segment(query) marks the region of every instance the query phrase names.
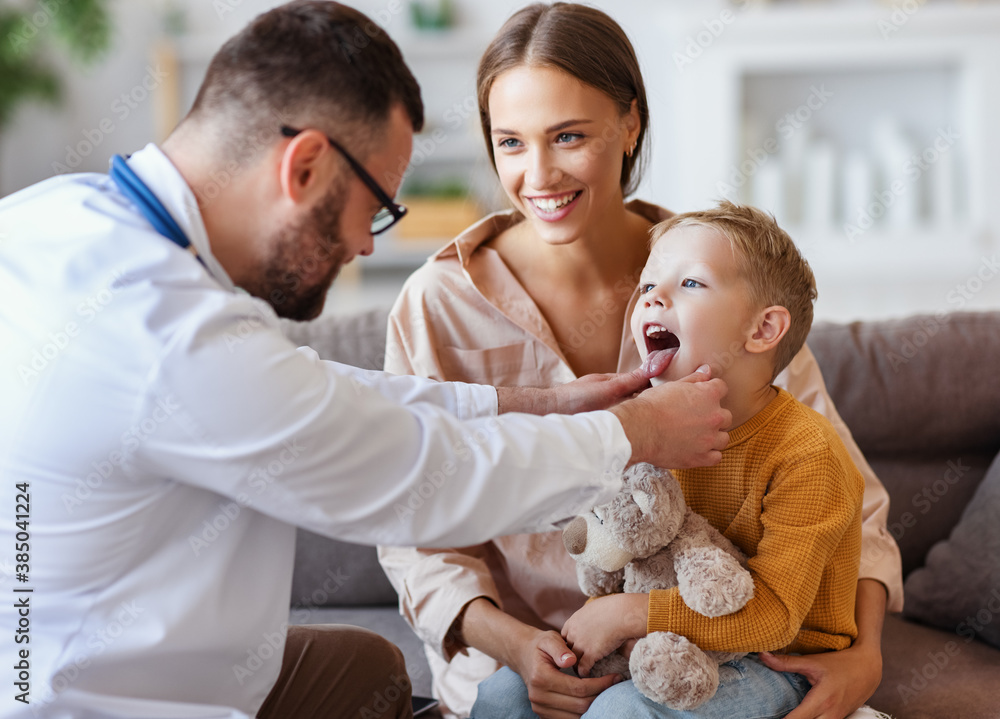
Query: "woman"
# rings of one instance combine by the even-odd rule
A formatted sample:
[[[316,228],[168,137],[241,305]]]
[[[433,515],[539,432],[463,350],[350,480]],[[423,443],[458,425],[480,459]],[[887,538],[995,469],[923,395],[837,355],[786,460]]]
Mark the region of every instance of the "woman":
[[[671,213],[648,203],[624,200],[638,185],[648,118],[645,90],[633,48],[620,27],[602,12],[578,4],[526,6],[507,22],[485,52],[478,73],[479,108],[487,148],[513,210],[491,215],[461,234],[409,279],[391,313],[386,356],[387,371],[500,385],[549,386],[592,372],[628,371],[640,363],[625,322],[633,293],[648,253],[648,230]],[[534,710],[542,716],[579,716],[614,678],[582,679],[560,672],[576,661],[557,631],[584,600],[559,532],[504,537],[480,546],[446,550],[380,548],[382,564],[401,597],[401,611],[425,643],[438,699],[454,715],[468,715],[478,683],[504,664],[517,672],[527,684]],[[815,685],[792,718],[845,716],[864,702],[877,686],[881,675],[880,632],[887,601],[892,609],[901,607],[902,585],[898,551],[885,526],[888,498],[833,408],[812,355],[805,348],[777,382],[833,421],[866,478],[864,557],[858,593],[859,639],[850,649],[819,657],[776,657],[767,661],[776,670],[802,673]]]

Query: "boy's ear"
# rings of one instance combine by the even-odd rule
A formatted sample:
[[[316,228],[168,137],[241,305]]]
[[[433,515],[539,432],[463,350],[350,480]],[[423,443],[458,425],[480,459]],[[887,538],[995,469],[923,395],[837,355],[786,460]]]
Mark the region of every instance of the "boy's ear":
[[[790,328],[791,319],[789,311],[783,306],[771,306],[764,309],[757,315],[756,322],[751,328],[749,335],[745,343],[745,349],[751,353],[761,353],[775,348]]]

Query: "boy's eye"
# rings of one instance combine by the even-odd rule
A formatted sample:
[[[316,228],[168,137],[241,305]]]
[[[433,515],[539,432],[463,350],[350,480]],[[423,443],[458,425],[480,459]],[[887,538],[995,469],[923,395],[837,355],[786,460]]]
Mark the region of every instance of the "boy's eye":
[[[702,287],[703,285],[699,282],[695,280],[689,278],[682,280],[682,287],[687,288],[693,288]]]
[[[655,285],[651,283],[640,284],[639,290],[640,294],[645,294],[655,287]]]

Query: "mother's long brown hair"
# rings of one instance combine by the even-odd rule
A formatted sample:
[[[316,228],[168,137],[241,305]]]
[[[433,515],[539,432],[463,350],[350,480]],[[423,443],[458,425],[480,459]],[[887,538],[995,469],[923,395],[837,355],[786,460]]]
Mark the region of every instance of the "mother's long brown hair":
[[[643,143],[648,126],[649,110],[643,81],[633,46],[620,26],[601,10],[579,4],[558,2],[551,5],[536,3],[519,10],[505,23],[484,53],[480,61],[477,80],[479,113],[490,160],[495,163],[488,103],[490,91],[496,78],[505,71],[521,65],[534,65],[554,67],[603,92],[617,104],[622,114],[629,112],[633,99],[637,102],[640,125],[635,151],[624,157],[620,182],[624,197],[630,195],[639,183],[644,165]]]

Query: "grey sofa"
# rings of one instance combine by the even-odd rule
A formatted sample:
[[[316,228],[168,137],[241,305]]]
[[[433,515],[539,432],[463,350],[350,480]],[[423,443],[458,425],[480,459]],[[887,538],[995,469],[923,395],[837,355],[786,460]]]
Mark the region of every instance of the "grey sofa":
[[[901,548],[905,576],[923,565],[930,547],[949,537],[994,457],[1000,452],[1000,312],[913,317],[898,320],[847,324],[816,324],[809,338],[835,403],[892,498],[890,528]],[[959,635],[957,627],[939,630],[896,615],[887,616],[883,637],[884,679],[870,704],[898,719],[1000,719],[1000,649]],[[299,534],[290,616],[292,623],[351,623],[371,628],[402,647],[417,695],[430,693],[430,677],[420,643],[399,616],[394,592],[377,564],[374,549],[337,542],[305,532]],[[324,318],[306,325],[287,325],[291,339],[314,347],[322,356],[369,368],[381,368],[384,347],[385,311],[374,311],[347,318]],[[943,474],[957,462],[963,469],[959,480],[940,487]]]

